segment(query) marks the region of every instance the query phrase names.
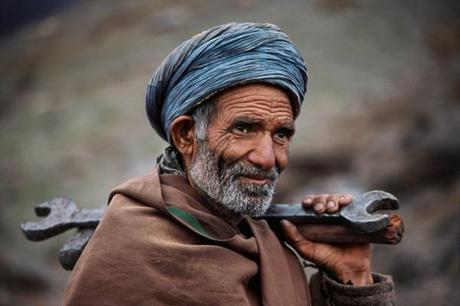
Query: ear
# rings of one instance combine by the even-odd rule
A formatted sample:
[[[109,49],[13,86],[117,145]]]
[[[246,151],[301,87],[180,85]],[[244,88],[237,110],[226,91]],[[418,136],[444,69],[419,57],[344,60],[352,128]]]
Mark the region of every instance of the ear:
[[[181,154],[185,160],[190,159],[194,153],[195,147],[195,124],[193,118],[190,116],[184,115],[176,118],[171,124],[171,139],[173,143],[176,148]]]

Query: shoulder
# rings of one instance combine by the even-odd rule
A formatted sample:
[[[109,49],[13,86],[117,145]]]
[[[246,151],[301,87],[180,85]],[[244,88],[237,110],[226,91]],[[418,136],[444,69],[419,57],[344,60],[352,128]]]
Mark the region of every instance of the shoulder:
[[[105,241],[110,241],[112,246],[130,252],[131,248],[150,250],[152,246],[156,245],[164,241],[173,241],[187,243],[196,239],[189,231],[180,224],[173,220],[158,208],[153,207],[137,201],[122,194],[115,194],[112,198],[107,210],[91,241],[92,244],[101,244]]]
[[[121,194],[115,194],[104,216],[88,244],[79,259],[70,277],[65,294],[65,305],[112,305],[116,304],[143,305],[144,301],[149,301],[158,294],[158,286],[152,286],[146,287],[146,283],[153,284],[163,277],[165,273],[164,269],[170,266],[177,259],[171,254],[173,245],[183,246],[196,243],[197,237],[153,207],[147,206]]]

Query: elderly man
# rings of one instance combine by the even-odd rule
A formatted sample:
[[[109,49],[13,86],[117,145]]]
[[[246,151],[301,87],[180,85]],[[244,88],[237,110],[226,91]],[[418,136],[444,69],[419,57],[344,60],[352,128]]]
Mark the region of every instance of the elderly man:
[[[171,144],[157,160],[157,165],[149,175],[131,180],[114,189],[110,196],[108,210],[74,269],[66,290],[65,305],[391,305],[395,304],[393,284],[390,277],[370,272],[371,249],[369,245],[330,245],[310,242],[302,237],[295,226],[286,221],[283,225],[290,247],[280,241],[264,221],[257,221],[251,218],[263,213],[270,204],[278,177],[287,165],[289,144],[294,132],[294,120],[299,114],[307,82],[306,68],[298,50],[278,27],[268,24],[232,23],[212,28],[183,43],[170,54],[154,74],[147,89],[146,109],[150,122],[159,135]],[[312,207],[319,213],[336,211],[352,201],[349,195],[309,195],[302,200],[305,206]],[[302,265],[292,248],[301,256],[321,266],[323,270],[314,276],[309,287]]]

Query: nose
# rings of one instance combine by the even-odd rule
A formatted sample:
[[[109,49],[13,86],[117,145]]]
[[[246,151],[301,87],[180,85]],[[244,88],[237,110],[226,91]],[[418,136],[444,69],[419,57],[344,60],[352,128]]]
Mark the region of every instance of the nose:
[[[248,161],[253,164],[254,164],[267,171],[272,169],[276,165],[276,161],[273,143],[273,141],[270,135],[263,135],[258,141],[254,143],[254,147],[248,155]]]

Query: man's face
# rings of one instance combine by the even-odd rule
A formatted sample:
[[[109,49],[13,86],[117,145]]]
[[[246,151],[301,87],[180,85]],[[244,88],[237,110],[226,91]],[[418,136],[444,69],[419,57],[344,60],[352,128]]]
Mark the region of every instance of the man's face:
[[[190,177],[194,185],[212,201],[217,209],[221,208],[234,213],[246,215],[255,215],[262,214],[268,207],[272,199],[276,181],[281,171],[285,170],[288,160],[288,151],[289,141],[294,132],[294,123],[292,110],[288,96],[281,90],[275,87],[259,84],[251,84],[230,89],[220,94],[216,100],[217,106],[217,113],[208,128],[206,141],[197,140],[197,144],[190,167]]]

